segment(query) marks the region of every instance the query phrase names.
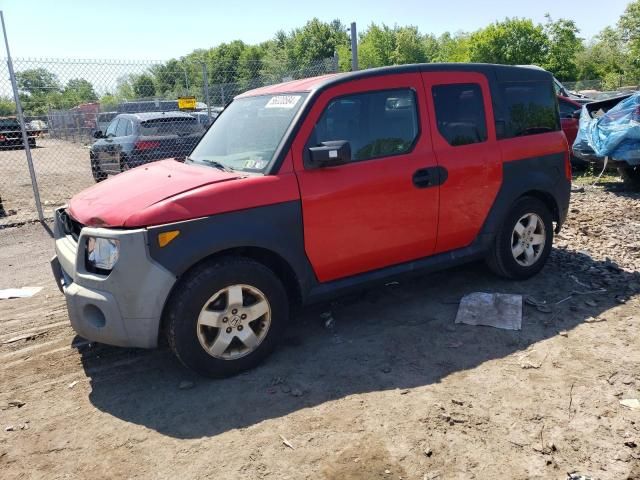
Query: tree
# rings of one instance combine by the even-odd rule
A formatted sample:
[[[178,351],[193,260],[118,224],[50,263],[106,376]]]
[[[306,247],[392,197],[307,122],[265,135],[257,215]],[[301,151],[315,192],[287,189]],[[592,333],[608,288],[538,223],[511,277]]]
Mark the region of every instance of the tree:
[[[620,33],[617,29],[610,27],[606,27],[603,31],[598,34],[585,48],[576,54],[576,64],[578,72],[578,78],[581,80],[609,79],[621,77],[630,67],[629,65],[630,61],[625,51],[624,43]],[[612,83],[610,79],[608,83]]]
[[[634,71],[634,75],[640,75],[640,0],[636,0],[629,3],[618,23],[618,27],[622,41],[624,42],[626,48],[630,55],[630,66]]]
[[[15,115],[16,111],[15,107],[15,103],[12,98],[8,97],[2,96],[0,98],[0,116],[4,116]]]
[[[436,62],[470,62],[470,35],[464,32],[460,32],[453,34],[446,32],[437,39],[438,47],[435,51],[435,55],[432,60]]]
[[[533,25],[532,20],[515,18],[511,19],[507,18],[505,21],[493,23],[487,27],[476,32],[470,37],[470,61],[479,62],[505,64],[528,64],[543,65],[546,60],[549,47],[549,43],[541,25]]]
[[[383,24],[379,26],[373,23],[360,35],[358,50],[359,67],[364,69],[368,68],[384,66],[393,64],[394,51],[396,46],[395,33],[391,28]]]
[[[143,74],[138,76],[134,79],[132,84],[133,92],[137,98],[146,98],[153,97],[156,93],[156,91],[153,77],[147,74]]]
[[[15,73],[19,90],[30,95],[45,95],[52,92],[61,92],[62,88],[57,76],[44,68],[34,68]]]
[[[65,107],[70,108],[83,103],[94,102],[98,100],[98,97],[94,90],[93,85],[85,79],[78,78],[80,79],[72,79],[68,81],[62,93],[62,100]]]
[[[579,30],[574,21],[563,19],[553,21],[550,15],[546,15],[547,22],[544,27],[544,31],[548,39],[548,53],[547,58],[543,65],[545,69],[551,72],[561,81],[572,81],[577,79],[578,72],[578,68],[576,64],[576,55],[584,49],[582,39],[578,36]]]

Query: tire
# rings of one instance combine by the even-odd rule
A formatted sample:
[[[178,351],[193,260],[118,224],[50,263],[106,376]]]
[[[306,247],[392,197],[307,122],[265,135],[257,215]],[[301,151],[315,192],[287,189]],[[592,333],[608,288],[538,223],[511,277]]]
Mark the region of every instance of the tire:
[[[102,171],[98,162],[96,158],[92,155],[90,158],[91,167],[92,175],[97,184],[98,183],[106,179],[107,175]]]
[[[640,166],[638,167],[619,167],[618,171],[622,178],[625,185],[630,188],[636,190],[640,190]]]
[[[120,166],[120,172],[124,172],[129,170],[132,168],[126,156],[121,154],[119,162]]]
[[[36,147],[36,140],[34,137],[33,139],[29,139],[28,144],[31,149],[35,149]]]
[[[189,368],[204,376],[218,378],[231,376],[256,366],[273,351],[281,337],[289,316],[289,305],[286,292],[279,278],[266,266],[245,257],[225,257],[204,262],[185,275],[168,300],[165,315],[166,336],[171,349],[180,361]],[[254,345],[247,346],[241,336],[247,336]],[[243,305],[235,309],[239,304],[237,298],[242,298]],[[202,325],[202,321],[209,322],[211,326]],[[260,301],[261,296],[266,305]]]
[[[496,236],[494,244],[487,258],[487,262],[492,271],[500,276],[512,279],[521,280],[527,279],[536,274],[542,269],[551,251],[553,236],[553,224],[552,215],[548,208],[541,200],[531,197],[522,197],[516,201],[507,215],[503,224]],[[535,230],[529,231],[532,226],[532,218],[536,218]]]

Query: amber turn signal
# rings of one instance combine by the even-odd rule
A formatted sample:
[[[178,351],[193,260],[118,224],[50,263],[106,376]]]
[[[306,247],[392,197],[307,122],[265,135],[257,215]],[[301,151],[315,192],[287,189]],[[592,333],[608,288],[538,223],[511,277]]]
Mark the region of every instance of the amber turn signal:
[[[177,237],[179,236],[180,232],[179,230],[171,230],[173,231],[168,231],[158,234],[158,243],[161,248],[165,247]]]

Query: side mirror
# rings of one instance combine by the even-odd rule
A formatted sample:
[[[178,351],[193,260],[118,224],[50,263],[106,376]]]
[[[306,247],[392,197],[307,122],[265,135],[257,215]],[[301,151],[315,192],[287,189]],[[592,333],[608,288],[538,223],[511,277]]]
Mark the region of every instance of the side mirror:
[[[319,146],[309,148],[309,157],[308,166],[311,168],[320,168],[341,165],[347,163],[351,160],[351,150],[349,142],[344,140],[339,140],[337,141],[328,141],[324,142]]]
[[[96,130],[98,131],[94,131],[93,136],[95,139],[99,139],[104,137],[103,132],[100,130]]]
[[[576,119],[580,119],[581,113],[581,109],[577,109],[579,110],[575,110],[572,115],[572,118]]]

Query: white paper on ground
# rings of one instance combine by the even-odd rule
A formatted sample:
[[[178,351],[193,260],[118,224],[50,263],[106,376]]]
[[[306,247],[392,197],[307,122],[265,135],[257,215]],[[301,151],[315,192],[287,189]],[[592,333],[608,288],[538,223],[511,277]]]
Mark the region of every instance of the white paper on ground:
[[[510,330],[520,330],[522,321],[522,295],[491,293],[476,292],[464,296],[461,300],[455,321],[455,323],[461,323],[471,325],[481,325]]]
[[[39,292],[44,287],[23,287],[25,288],[20,288],[4,289],[0,290],[0,299],[23,298],[27,298],[32,296]]]

